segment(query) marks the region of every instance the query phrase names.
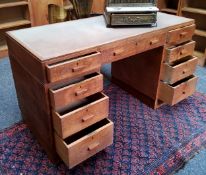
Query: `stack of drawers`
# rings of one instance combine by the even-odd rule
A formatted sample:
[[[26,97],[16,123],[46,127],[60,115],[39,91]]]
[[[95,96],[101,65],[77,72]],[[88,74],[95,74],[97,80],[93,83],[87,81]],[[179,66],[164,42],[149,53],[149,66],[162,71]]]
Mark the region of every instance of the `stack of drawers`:
[[[54,134],[56,147],[56,151],[69,168],[71,168],[112,144],[113,140],[113,123],[107,118],[109,110],[109,98],[101,92],[103,89],[103,75],[99,73],[100,67],[100,58],[101,54],[97,52],[93,52],[73,59],[66,60],[49,65],[46,66],[48,79],[52,85],[49,90],[50,102],[52,108],[53,126],[55,131]]]
[[[174,30],[168,32],[167,39],[167,45],[165,49],[165,53],[164,62],[162,65],[161,80],[160,84],[159,99],[164,102],[170,105],[173,105],[177,103],[191,95],[195,92],[197,82],[197,78],[193,74],[196,68],[198,61],[197,57],[192,56],[194,51],[195,46],[195,42],[191,40],[195,30],[195,25],[189,26]]]

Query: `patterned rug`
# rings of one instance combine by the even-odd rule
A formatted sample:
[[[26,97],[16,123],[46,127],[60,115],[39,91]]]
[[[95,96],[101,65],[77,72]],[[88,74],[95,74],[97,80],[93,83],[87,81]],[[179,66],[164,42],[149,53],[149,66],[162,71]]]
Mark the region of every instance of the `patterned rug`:
[[[24,123],[17,124],[11,128],[7,129],[0,133],[0,174],[51,174],[94,175],[124,175],[128,174],[141,175],[155,175],[170,174],[179,168],[200,150],[206,146],[206,96],[200,93],[196,93],[191,97],[172,107],[166,105],[155,111],[149,108],[132,96],[115,85],[111,84],[106,87],[105,92],[110,98],[110,113],[109,117],[114,123],[115,128],[114,135],[114,144],[81,164],[70,170],[61,162],[57,165],[52,164],[48,159],[45,153]]]

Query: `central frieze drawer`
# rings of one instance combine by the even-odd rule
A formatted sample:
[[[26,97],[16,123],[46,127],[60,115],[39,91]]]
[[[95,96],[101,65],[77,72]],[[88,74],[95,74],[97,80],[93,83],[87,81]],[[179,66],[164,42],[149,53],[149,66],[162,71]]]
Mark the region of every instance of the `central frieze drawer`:
[[[113,143],[113,122],[107,119],[104,119],[99,122],[98,122],[91,126],[71,136],[63,140],[55,133],[55,140],[56,148],[57,152],[62,159],[69,168],[71,168],[75,166],[85,160],[94,155],[105,148]]]
[[[101,53],[97,52],[93,52],[93,53],[88,54],[80,57],[67,60],[65,60],[65,61],[46,66],[47,76],[49,82],[54,82],[60,80],[62,80],[68,78],[72,78],[80,76],[87,74],[91,72],[97,71],[100,67],[101,57]]]
[[[110,62],[117,61],[137,54],[142,52],[156,48],[164,45],[166,40],[166,33],[164,32],[156,32],[147,35],[142,38],[137,37],[139,38],[128,39],[128,40],[117,43],[107,46],[101,48],[102,50],[103,58],[105,63]]]
[[[164,102],[170,105],[173,105],[177,103],[190,96],[195,92],[197,81],[198,78],[194,76],[190,76],[183,80],[181,80],[181,81],[171,85],[164,82],[160,82],[159,99]]]
[[[195,46],[195,41],[191,41],[189,42],[181,45],[170,47],[172,48],[167,48],[166,51],[166,60],[164,60],[168,63],[170,63],[178,60],[184,57],[191,55],[193,55],[194,50]]]
[[[191,75],[195,72],[196,66],[198,62],[198,58],[193,56],[188,56],[183,59],[182,62],[177,62],[176,64],[170,65],[166,63],[163,64],[163,69],[161,77],[161,81],[162,80],[170,84],[172,84]]]
[[[53,122],[54,128],[57,133],[60,137],[64,139],[69,136],[80,131],[81,130],[107,117],[109,112],[109,99],[107,96],[102,93],[98,93],[86,98],[71,106],[63,110],[57,112],[53,111]]]
[[[52,107],[57,110],[57,109],[61,109],[61,108],[73,103],[79,100],[84,98],[101,91],[103,90],[103,78],[102,74],[96,73],[92,73],[94,74],[90,74],[83,77],[83,81],[82,78],[78,79],[78,82],[66,85],[61,85],[60,87],[56,87],[49,90],[51,103]]]

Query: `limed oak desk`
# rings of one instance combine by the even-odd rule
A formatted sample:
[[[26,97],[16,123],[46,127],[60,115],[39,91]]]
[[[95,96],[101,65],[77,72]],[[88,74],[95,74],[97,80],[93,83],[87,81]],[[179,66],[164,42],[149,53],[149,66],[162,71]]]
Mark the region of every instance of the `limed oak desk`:
[[[193,51],[195,46],[195,42],[191,40],[195,29],[194,20],[181,17],[173,16],[167,14],[159,13],[157,27],[110,28],[106,28],[104,19],[102,16],[62,23],[16,31],[9,32],[7,38],[12,69],[20,107],[24,121],[26,122],[52,161],[58,160],[58,154],[67,165],[71,168],[91,156],[113,143],[113,122],[107,119],[109,108],[109,98],[101,92],[103,89],[103,77],[100,71],[101,64],[112,62],[112,80],[120,86],[134,95],[149,106],[155,109],[166,103],[170,105],[173,105],[193,94],[195,90],[197,79],[193,74],[197,63],[197,58],[193,56]]]

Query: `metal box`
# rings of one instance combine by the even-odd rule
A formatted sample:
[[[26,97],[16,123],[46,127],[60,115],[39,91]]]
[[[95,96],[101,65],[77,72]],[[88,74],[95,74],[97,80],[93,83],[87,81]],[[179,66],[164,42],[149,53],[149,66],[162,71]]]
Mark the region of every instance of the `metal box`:
[[[108,1],[106,6],[104,15],[106,20],[107,26],[127,26],[144,25],[148,25],[152,26],[156,25],[157,19],[157,13],[159,9],[156,6],[156,1],[152,1],[146,0],[147,1],[139,0],[135,0],[137,1],[131,0],[114,0],[112,1]]]

